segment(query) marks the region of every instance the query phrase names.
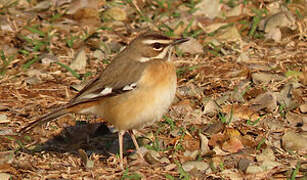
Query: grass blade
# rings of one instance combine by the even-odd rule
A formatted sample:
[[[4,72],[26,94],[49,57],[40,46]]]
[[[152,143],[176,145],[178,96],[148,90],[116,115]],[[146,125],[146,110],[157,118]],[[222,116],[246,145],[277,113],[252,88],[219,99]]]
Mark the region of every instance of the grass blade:
[[[75,71],[68,66],[59,62],[56,62],[56,64],[57,64],[64,68],[68,71],[75,77],[78,79],[80,79],[80,75]]]
[[[27,69],[31,67],[30,66],[39,60],[41,59],[36,56],[34,58],[30,60],[25,64],[23,65],[23,69]]]
[[[30,32],[38,34],[40,36],[45,37],[45,33],[43,31],[39,30],[38,29],[33,27],[25,26],[25,29],[29,30]]]

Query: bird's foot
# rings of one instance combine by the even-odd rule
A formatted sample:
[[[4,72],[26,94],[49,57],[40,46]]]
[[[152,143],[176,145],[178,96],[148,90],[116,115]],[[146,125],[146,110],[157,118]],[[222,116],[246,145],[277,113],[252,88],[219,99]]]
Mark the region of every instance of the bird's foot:
[[[121,170],[125,170],[125,167],[127,167],[127,163],[128,165],[127,160],[126,158],[123,159],[119,158],[119,167]]]

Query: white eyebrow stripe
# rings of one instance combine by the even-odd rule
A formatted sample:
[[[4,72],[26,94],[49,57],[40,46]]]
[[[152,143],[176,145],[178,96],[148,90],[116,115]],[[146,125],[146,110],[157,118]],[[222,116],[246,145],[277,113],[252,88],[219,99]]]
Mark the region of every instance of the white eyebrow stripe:
[[[156,56],[154,57],[143,57],[139,58],[139,62],[145,62],[149,61],[153,59],[162,59],[166,57],[164,56],[166,56],[168,51],[170,50],[170,46],[167,47],[160,53]]]
[[[142,43],[145,44],[152,44],[157,43],[166,44],[170,44],[171,42],[171,40],[143,40]]]

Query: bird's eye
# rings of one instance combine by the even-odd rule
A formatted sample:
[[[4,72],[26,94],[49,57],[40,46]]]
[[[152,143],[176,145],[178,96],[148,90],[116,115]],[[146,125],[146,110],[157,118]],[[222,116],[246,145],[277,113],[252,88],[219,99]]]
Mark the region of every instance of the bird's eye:
[[[160,51],[163,47],[164,46],[160,43],[153,43],[152,46],[154,50]]]

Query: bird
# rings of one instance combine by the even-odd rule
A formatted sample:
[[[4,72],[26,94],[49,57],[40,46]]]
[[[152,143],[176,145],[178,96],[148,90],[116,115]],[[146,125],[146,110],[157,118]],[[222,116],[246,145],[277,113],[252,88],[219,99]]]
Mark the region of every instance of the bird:
[[[111,62],[97,77],[93,79],[71,99],[68,103],[41,117],[22,128],[19,132],[23,134],[29,131],[39,125],[56,119],[68,113],[87,114],[94,114],[100,116],[105,121],[111,124],[118,130],[118,134],[120,161],[120,167],[123,168],[123,136],[128,131],[135,146],[137,153],[141,151],[135,137],[135,130],[149,126],[160,119],[170,106],[175,96],[177,83],[176,70],[174,63],[171,60],[171,52],[174,46],[185,42],[189,40],[188,38],[171,38],[159,32],[153,32],[147,32],[143,33],[130,42],[128,46],[113,58]]]

